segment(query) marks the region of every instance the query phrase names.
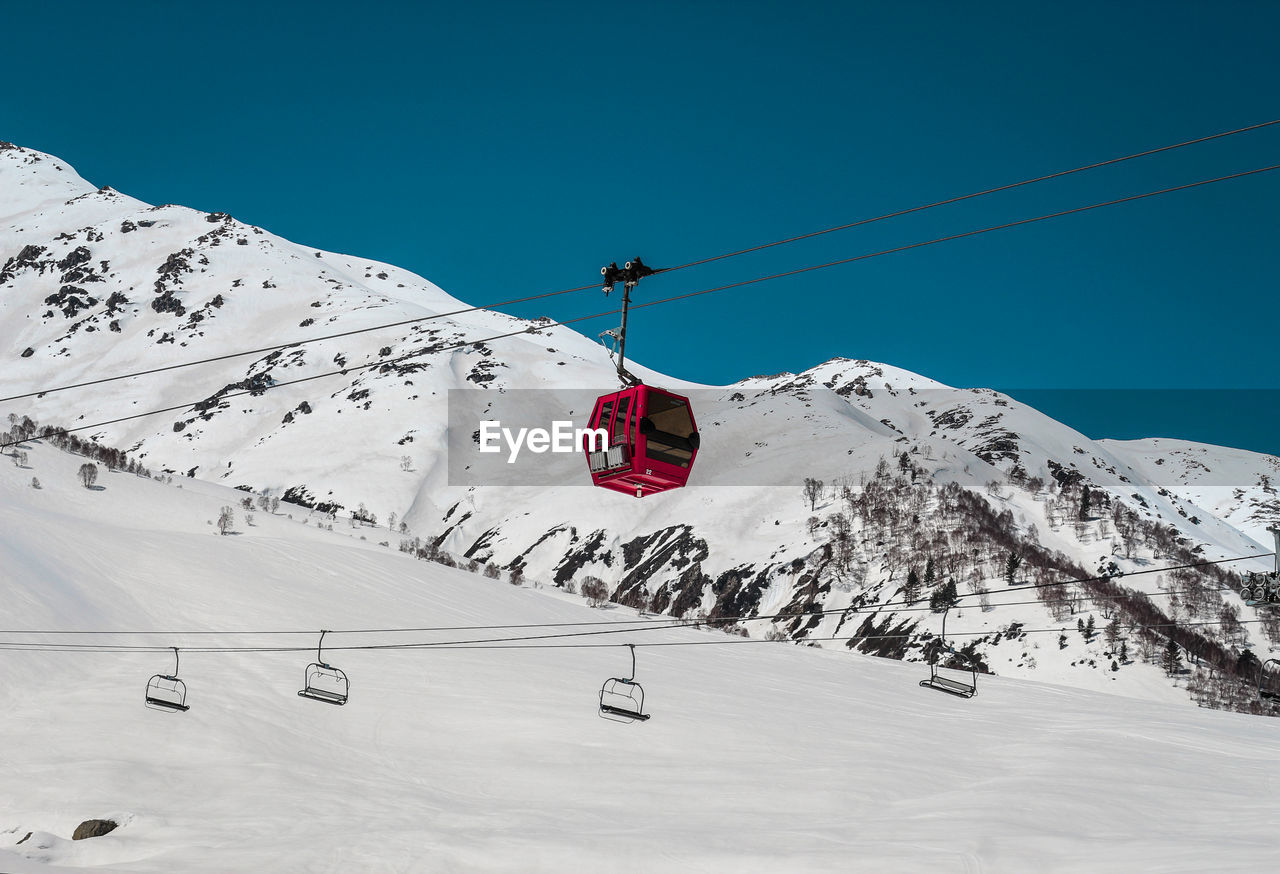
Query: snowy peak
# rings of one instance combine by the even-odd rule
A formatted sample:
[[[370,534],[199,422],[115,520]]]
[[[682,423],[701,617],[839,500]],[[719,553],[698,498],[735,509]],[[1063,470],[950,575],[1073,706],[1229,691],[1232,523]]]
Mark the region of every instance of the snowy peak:
[[[78,197],[87,197],[98,193],[98,189],[83,179],[68,165],[56,157],[24,148],[11,143],[0,141],[0,189],[6,194],[0,205],[0,224],[17,228],[16,220],[23,216],[60,203],[64,204]],[[102,199],[109,199],[117,195],[109,189],[102,189]]]

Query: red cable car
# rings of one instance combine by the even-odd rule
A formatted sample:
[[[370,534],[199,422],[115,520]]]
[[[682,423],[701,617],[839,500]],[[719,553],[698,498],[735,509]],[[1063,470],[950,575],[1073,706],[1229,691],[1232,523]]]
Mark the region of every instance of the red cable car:
[[[614,342],[609,355],[617,354],[617,370],[624,388],[597,399],[589,421],[593,433],[586,435],[584,445],[593,485],[639,496],[681,487],[686,484],[701,442],[688,397],[643,384],[625,368],[625,343],[630,291],[642,277],[663,271],[650,269],[637,258],[620,269],[614,264],[601,269],[606,296],[612,291],[615,281],[622,280],[624,285],[621,328],[600,335]]]
[[[596,402],[589,423],[591,429],[605,432],[606,439],[601,441],[596,433],[587,435],[585,448],[593,484],[638,496],[685,486],[701,443],[688,398],[660,389],[640,384],[601,396]]]

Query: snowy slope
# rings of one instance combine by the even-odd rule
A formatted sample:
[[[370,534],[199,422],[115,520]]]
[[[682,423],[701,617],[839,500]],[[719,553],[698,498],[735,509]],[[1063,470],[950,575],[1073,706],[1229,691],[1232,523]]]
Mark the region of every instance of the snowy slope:
[[[1099,441],[1129,465],[1189,503],[1202,507],[1262,543],[1267,543],[1266,527],[1280,519],[1280,497],[1276,494],[1280,483],[1280,457],[1180,440],[1153,438],[1144,440],[1120,441]]]
[[[296,697],[308,653],[184,653],[181,673],[190,687],[188,714],[160,714],[141,706],[145,679],[170,665],[166,653],[5,652],[0,679],[0,770],[0,870],[408,872],[696,871],[1257,872],[1275,863],[1273,791],[1280,769],[1270,720],[1009,679],[983,679],[978,696],[967,702],[918,687],[921,666],[689,630],[662,630],[567,641],[609,645],[582,649],[340,651],[346,645],[473,639],[583,630],[567,626],[542,629],[329,636],[326,657],[352,676],[351,702],[339,709]],[[18,630],[170,630],[169,634],[112,636],[113,645],[309,646],[315,629],[585,622],[636,617],[624,607],[596,612],[560,592],[522,588],[408,558],[374,542],[380,532],[263,514],[224,538],[208,523],[241,493],[191,479],[168,485],[119,473],[105,474],[92,492],[75,481],[81,459],[32,442],[27,469],[0,464],[0,595],[7,606],[3,641],[87,641]],[[639,670],[653,719],[622,726],[595,717],[599,683],[630,668],[624,642],[704,645],[639,647]],[[67,838],[79,820],[112,817],[123,825],[107,837],[71,843]],[[201,637],[200,630],[306,630],[300,636]]]
[[[0,413],[73,428],[171,406],[168,413],[88,429],[87,433],[130,453],[152,469],[330,506],[344,516],[363,505],[385,525],[393,513],[417,535],[461,556],[520,570],[532,581],[569,586],[592,574],[606,581],[616,599],[678,615],[836,611],[812,623],[778,622],[774,628],[792,637],[832,637],[865,618],[838,610],[897,601],[909,564],[922,565],[926,551],[966,558],[956,571],[963,593],[1001,589],[1001,550],[1043,548],[1063,579],[1093,572],[1108,561],[1131,572],[1172,563],[1161,543],[1126,549],[1105,512],[1084,526],[1065,521],[1063,490],[1081,481],[1105,492],[1146,526],[1168,528],[1191,555],[1213,560],[1267,552],[1272,544],[1263,530],[1274,505],[1254,469],[1280,460],[1260,455],[1243,467],[1230,497],[1175,489],[1158,465],[1124,444],[1091,440],[1037,411],[988,390],[951,388],[903,369],[839,358],[799,374],[754,377],[726,387],[692,386],[635,366],[648,380],[692,393],[704,442],[689,488],[639,501],[589,487],[581,457],[525,454],[515,466],[476,452],[473,421],[450,408],[451,395],[502,419],[542,423],[567,416],[581,425],[592,397],[616,384],[606,352],[578,333],[469,307],[426,280],[391,266],[301,246],[224,215],[144,203],[82,180],[59,158],[0,145],[0,347],[8,350],[0,397],[431,315],[431,321],[0,404]],[[931,488],[954,483],[980,494],[1012,541],[1003,545],[962,535],[957,520],[940,518],[938,494],[883,531],[855,519],[853,569],[832,570],[833,516],[848,509],[841,489],[861,493],[883,463],[893,475],[903,457]],[[979,644],[992,671],[1167,699],[1187,697],[1147,663],[1108,673],[1103,649],[1073,636],[1066,648]],[[1042,628],[1054,620],[1033,597],[1005,595],[996,611],[962,610],[949,628],[995,636],[1015,623]],[[911,641],[901,656],[920,659],[922,643],[940,629],[936,615],[888,609],[874,623],[906,624]],[[813,508],[801,496],[805,477],[821,478],[828,486]],[[1252,624],[1244,641],[1213,641],[1263,650],[1273,642]],[[577,313],[583,297],[549,299],[548,313]],[[1157,593],[1156,579],[1135,576],[1132,589]],[[1218,597],[1250,619],[1256,616],[1229,592]],[[1230,566],[1237,570],[1268,570],[1270,558]],[[493,335],[526,332],[479,346],[460,345]]]

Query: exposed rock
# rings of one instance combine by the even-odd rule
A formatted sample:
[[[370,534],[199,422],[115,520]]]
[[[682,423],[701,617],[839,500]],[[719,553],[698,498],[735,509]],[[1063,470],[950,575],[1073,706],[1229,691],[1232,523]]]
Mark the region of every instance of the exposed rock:
[[[122,307],[130,303],[129,299],[123,294],[117,291],[112,294],[108,299],[106,303],[106,315],[113,315]]]
[[[63,285],[57,293],[50,295],[43,300],[45,304],[54,305],[60,308],[66,318],[71,318],[81,311],[95,306],[99,301],[89,295],[84,289],[71,285]]]
[[[105,835],[116,829],[119,824],[111,820],[92,819],[82,822],[75,830],[72,837],[72,841],[86,839]]]
[[[87,248],[82,246],[75,249],[58,262],[58,266],[60,270],[65,271],[69,270],[77,266],[88,262],[91,257],[91,251]],[[24,253],[28,250],[24,249]]]

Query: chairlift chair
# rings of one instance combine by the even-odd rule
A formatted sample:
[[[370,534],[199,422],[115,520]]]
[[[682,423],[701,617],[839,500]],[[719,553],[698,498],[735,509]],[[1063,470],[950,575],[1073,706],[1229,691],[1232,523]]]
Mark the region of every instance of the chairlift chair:
[[[186,702],[187,688],[184,682],[178,678],[179,655],[178,648],[174,647],[175,659],[175,668],[172,675],[157,674],[151,677],[146,688],[145,704],[148,708],[172,712],[185,712],[190,709]]]
[[[1258,673],[1258,694],[1260,699],[1267,700],[1280,700],[1280,660],[1274,659],[1269,659],[1260,666]],[[1275,666],[1274,671],[1268,671],[1268,666]]]
[[[349,680],[343,671],[324,662],[322,655],[323,637],[328,632],[322,630],[317,649],[317,660],[307,666],[304,676],[304,688],[298,692],[299,696],[313,700],[341,706],[347,702],[349,690]]]
[[[920,681],[920,686],[934,689],[964,698],[972,698],[976,693],[977,664],[974,658],[953,648],[947,644],[945,634],[945,625],[950,606],[943,613],[942,631],[939,638],[939,645],[933,650],[930,660],[930,678]],[[948,662],[957,657],[965,663],[965,667],[943,664],[945,654]],[[956,675],[968,673],[969,677],[967,681]],[[942,671],[950,672],[945,675]]]
[[[631,648],[632,662],[632,672],[628,678],[611,678],[604,683],[600,692],[599,715],[603,718],[626,723],[649,720],[650,714],[644,713],[644,691],[640,684],[635,681],[635,645],[627,644]]]
[[[977,669],[971,657],[954,649],[948,648],[937,653],[930,665],[930,679],[920,681],[919,685],[935,689],[965,698],[972,698],[976,693],[976,683]],[[943,653],[963,659],[968,664],[963,668],[941,665],[938,656]],[[970,675],[968,681],[940,673],[944,670],[955,672],[966,672]]]

